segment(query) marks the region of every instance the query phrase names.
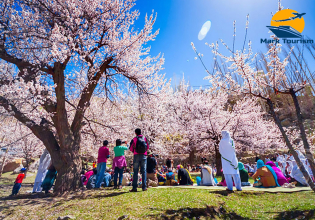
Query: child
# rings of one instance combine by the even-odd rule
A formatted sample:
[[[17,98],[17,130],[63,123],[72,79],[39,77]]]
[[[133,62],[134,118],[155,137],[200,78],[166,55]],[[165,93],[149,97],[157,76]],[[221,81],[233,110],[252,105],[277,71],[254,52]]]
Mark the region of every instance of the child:
[[[26,170],[27,169],[23,168],[20,170],[20,174],[17,177],[14,183],[14,186],[13,187],[11,196],[16,195],[19,191],[21,187],[21,184],[25,176],[25,174],[24,174]]]

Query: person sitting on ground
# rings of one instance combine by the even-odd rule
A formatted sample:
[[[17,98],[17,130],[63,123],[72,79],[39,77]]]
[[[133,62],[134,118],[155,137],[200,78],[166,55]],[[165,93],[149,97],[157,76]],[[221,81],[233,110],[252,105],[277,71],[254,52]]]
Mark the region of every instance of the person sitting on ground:
[[[123,171],[126,166],[127,168],[127,165],[126,160],[124,154],[125,151],[128,150],[128,147],[124,146],[122,146],[122,141],[119,139],[117,139],[116,142],[116,147],[114,147],[114,151],[115,157],[113,161],[112,168],[114,171],[114,189],[118,189],[116,188],[122,189]],[[118,174],[119,176],[118,186],[117,184]],[[127,144],[127,142],[124,143]]]
[[[128,186],[131,184],[130,180],[131,182],[131,178],[130,169],[128,168],[126,168],[126,172],[124,174],[123,172],[122,186]]]
[[[101,182],[101,186],[106,187],[110,187],[111,185],[111,180],[112,178],[111,171],[110,169],[106,169],[106,173],[105,171],[104,176],[102,183]]]
[[[147,164],[147,186],[155,187],[158,186],[158,181],[156,173],[157,162],[154,155],[151,151],[148,151]]]
[[[183,167],[182,165],[178,165],[177,167],[178,171],[178,181],[179,185],[193,185],[193,181],[191,177],[189,172],[184,168]]]
[[[265,165],[263,161],[262,160],[258,160],[257,163],[257,170],[255,173],[252,177],[254,180],[259,177],[260,178],[255,184],[254,182],[254,187],[265,187],[265,188],[269,187],[273,187],[280,186],[278,183],[276,174],[274,170],[269,165]]]
[[[86,188],[88,189],[92,189],[96,188],[97,174],[97,170],[95,167],[92,171],[93,173],[94,174],[90,176],[87,183]]]
[[[161,185],[165,185],[166,180],[166,176],[162,171],[158,171],[157,174],[158,184]]]
[[[24,168],[22,168],[14,183],[14,185],[12,189],[12,192],[11,196],[16,195],[17,195],[21,187],[21,185],[25,176],[26,169]]]
[[[90,177],[94,174],[93,171],[93,170],[92,166],[88,166],[87,168],[87,172],[85,172],[85,178],[86,176],[84,183],[82,183],[86,186]]]
[[[195,172],[196,170],[196,169],[195,165],[192,165],[191,172]]]
[[[241,181],[241,185],[244,186],[249,186],[251,185],[248,180],[249,179],[249,175],[247,170],[244,168],[244,164],[242,162],[238,162],[238,167],[240,175]]]
[[[296,186],[300,186],[305,187],[303,186],[308,186],[307,180],[305,178],[303,174],[297,165],[296,161],[294,160],[292,160],[293,167],[290,175],[291,175],[290,183],[294,183]],[[301,158],[301,162],[303,163],[304,162]]]
[[[213,174],[211,166],[210,167],[208,161],[203,161],[204,165],[201,169],[201,180],[200,185],[203,186],[216,186],[216,184],[213,177]]]
[[[57,172],[53,164],[51,164],[48,169],[48,172],[47,172],[44,180],[41,186],[42,186],[42,190],[45,191],[46,194],[50,192],[49,191],[53,185],[56,178]]]
[[[266,165],[268,165],[275,171],[277,178],[277,180],[280,186],[284,185],[285,183],[289,183],[288,182],[286,178],[283,174],[279,168],[277,168],[275,163],[271,161],[267,162]]]
[[[165,185],[170,186],[174,186],[178,185],[175,179],[175,173],[172,172],[172,168],[171,170],[170,168],[166,174],[166,181]]]

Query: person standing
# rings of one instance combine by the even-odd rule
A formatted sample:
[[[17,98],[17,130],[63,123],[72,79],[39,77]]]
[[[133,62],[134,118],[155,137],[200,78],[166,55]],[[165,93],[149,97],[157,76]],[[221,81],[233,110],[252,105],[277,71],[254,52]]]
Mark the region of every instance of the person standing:
[[[41,186],[43,191],[45,191],[45,194],[48,194],[50,189],[51,189],[53,185],[57,175],[57,172],[53,164],[51,163],[48,169],[48,172],[47,172],[44,180],[43,181]]]
[[[122,187],[123,173],[124,167],[128,166],[127,165],[124,154],[125,149],[126,150],[128,150],[128,147],[124,146],[122,146],[122,141],[119,139],[117,139],[116,142],[116,147],[114,147],[114,151],[115,157],[113,161],[112,169],[114,170],[114,189],[116,189],[119,187],[120,190]],[[117,184],[118,173],[119,174],[119,178],[118,187]],[[125,143],[127,143],[126,141]]]
[[[42,189],[41,185],[48,171],[48,166],[50,165],[51,161],[51,157],[47,149],[46,148],[40,158],[39,165],[37,173],[35,180],[33,189],[33,193],[40,192],[42,191]]]
[[[171,165],[172,167],[171,160],[170,158],[167,158],[166,163],[167,168],[170,169],[172,168]]]
[[[103,146],[99,148],[98,153],[97,176],[96,180],[97,179],[96,183],[95,188],[100,188],[100,186],[104,178],[105,173],[106,169],[106,166],[107,160],[110,156],[108,146],[107,148],[108,142],[106,139],[104,142],[103,140]]]
[[[139,166],[142,176],[142,190],[145,191],[147,190],[146,180],[147,164],[147,152],[149,148],[149,145],[147,140],[141,133],[141,129],[137,128],[135,131],[136,137],[131,140],[130,145],[130,150],[134,153],[133,168],[134,172],[132,186],[134,187],[129,191],[132,192],[137,192]]]
[[[14,183],[14,186],[13,187],[11,196],[16,195],[17,195],[21,187],[22,182],[25,177],[25,174],[26,170],[27,169],[23,168],[20,170],[20,174],[17,177]]]
[[[219,151],[221,155],[222,166],[223,170],[223,174],[224,174],[227,186],[227,191],[233,191],[233,185],[232,176],[236,187],[238,191],[242,191],[241,184],[241,182],[238,167],[238,161],[236,157],[235,147],[233,139],[232,140],[228,131],[222,131],[222,138],[219,144]]]

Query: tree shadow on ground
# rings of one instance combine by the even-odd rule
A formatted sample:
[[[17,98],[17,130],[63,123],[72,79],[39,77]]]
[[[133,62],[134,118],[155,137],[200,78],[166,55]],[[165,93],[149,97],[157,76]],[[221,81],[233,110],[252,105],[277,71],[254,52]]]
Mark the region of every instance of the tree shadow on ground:
[[[86,193],[86,194],[82,192],[81,194],[77,195],[71,196],[71,199],[85,199],[102,198],[107,198],[121,195],[129,192],[121,191],[123,192],[113,192],[106,194],[90,194]],[[101,190],[100,192],[102,192]]]
[[[214,191],[209,191],[209,193],[214,194],[220,195],[223,196],[229,196],[231,194],[237,194],[241,196],[244,195],[259,195],[267,192],[262,192],[248,191],[244,192],[246,191],[232,191],[220,190],[216,190]]]
[[[268,212],[271,213],[278,213],[278,216],[274,218],[277,220],[294,219],[314,219],[315,215],[315,211],[314,209],[312,210],[293,210],[281,212]]]
[[[163,212],[155,215],[148,215],[148,217],[153,218],[165,220],[189,219],[220,219],[243,219],[247,220],[250,219],[239,215],[234,212],[230,212],[226,211],[224,207],[221,205],[217,207],[213,206],[206,206],[206,208],[191,208],[189,207],[183,208],[176,210],[171,209],[171,210],[161,211]]]

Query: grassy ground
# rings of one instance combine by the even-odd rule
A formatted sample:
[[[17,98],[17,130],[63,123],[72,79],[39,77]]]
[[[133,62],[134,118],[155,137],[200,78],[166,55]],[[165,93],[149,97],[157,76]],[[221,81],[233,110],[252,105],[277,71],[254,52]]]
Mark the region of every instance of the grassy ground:
[[[30,183],[34,181],[35,175],[27,178],[23,182],[20,195],[12,198],[7,196],[12,188],[12,183],[17,175],[4,174],[0,181],[1,190],[0,207],[0,219],[56,219],[60,216],[70,215],[77,219],[208,219],[212,218],[221,219],[309,219],[314,218],[315,196],[314,192],[280,193],[244,192],[227,193],[223,190],[213,191],[198,189],[165,188],[161,189],[155,189],[151,188],[146,192],[128,193],[129,188],[125,188],[121,190],[113,190],[110,188],[99,190],[81,191],[60,197],[45,196],[44,194],[26,194],[32,187]]]

